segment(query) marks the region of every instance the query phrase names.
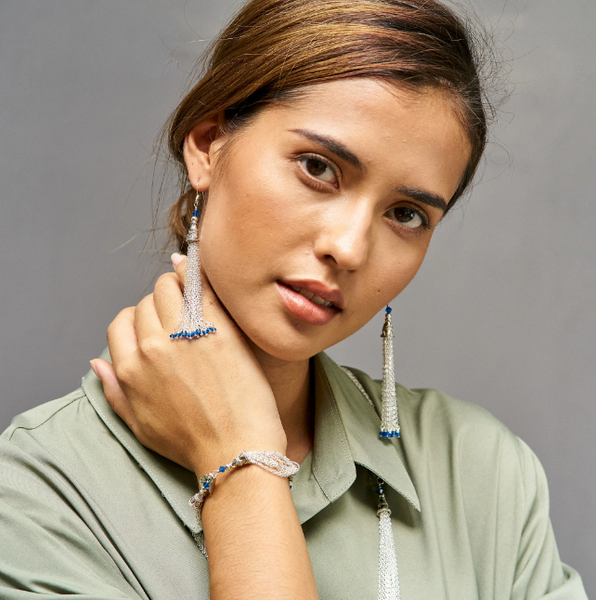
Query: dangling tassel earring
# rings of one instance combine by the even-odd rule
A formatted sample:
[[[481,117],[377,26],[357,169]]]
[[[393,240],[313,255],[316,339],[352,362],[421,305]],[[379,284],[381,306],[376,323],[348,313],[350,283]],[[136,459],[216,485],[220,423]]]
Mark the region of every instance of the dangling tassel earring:
[[[394,539],[391,521],[391,512],[385,498],[383,486],[384,482],[380,477],[377,481],[377,493],[379,497],[377,514],[379,518],[379,535],[380,539],[379,552],[379,579],[378,600],[400,600],[400,591],[398,570]]]
[[[393,341],[394,336],[391,317],[392,310],[388,305],[385,310],[385,321],[381,336],[383,339],[383,375],[381,392],[382,402],[380,436],[384,438],[400,437],[400,429],[398,419],[398,412],[395,385]]]
[[[205,336],[216,331],[212,323],[206,322],[203,316],[201,266],[199,252],[199,216],[205,209],[205,194],[197,190],[191,221],[186,240],[187,244],[187,260],[182,309],[176,328],[170,337],[174,339],[179,338],[192,339]],[[199,198],[201,207],[199,211]]]

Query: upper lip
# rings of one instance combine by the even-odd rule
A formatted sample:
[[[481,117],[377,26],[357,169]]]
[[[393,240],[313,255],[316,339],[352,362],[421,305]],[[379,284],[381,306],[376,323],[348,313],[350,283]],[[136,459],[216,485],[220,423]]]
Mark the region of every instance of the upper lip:
[[[343,293],[337,288],[332,288],[323,282],[311,279],[307,279],[303,280],[281,280],[285,285],[303,288],[326,301],[331,302],[338,309],[343,310],[345,306]]]

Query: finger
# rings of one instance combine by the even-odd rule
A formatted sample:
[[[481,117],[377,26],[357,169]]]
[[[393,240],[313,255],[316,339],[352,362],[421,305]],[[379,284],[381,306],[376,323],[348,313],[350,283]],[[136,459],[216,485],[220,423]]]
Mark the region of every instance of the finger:
[[[143,340],[155,335],[162,334],[164,330],[156,309],[154,301],[154,294],[149,294],[140,301],[135,310],[134,322],[137,339],[137,344],[141,347]]]
[[[160,321],[162,328],[169,332],[173,331],[178,321],[182,305],[183,298],[179,279],[175,273],[167,273],[160,276],[155,285],[153,296],[153,301],[157,315]]]
[[[137,338],[134,325],[134,319],[135,307],[129,307],[122,310],[116,317],[108,327],[107,334],[108,346],[113,363],[117,364],[131,354],[137,349]]]
[[[201,278],[202,300],[204,316],[207,321],[216,321],[221,324],[221,323],[229,320],[229,317],[221,305],[210,283],[208,278],[203,270],[201,270]],[[173,266],[175,270],[176,275],[180,281],[185,281],[186,271],[188,263],[188,258],[175,252],[171,257]]]
[[[95,359],[91,361],[92,369],[101,381],[106,399],[112,408],[129,427],[134,421],[134,414],[130,405],[117,379],[113,366],[108,362],[102,359]]]
[[[171,258],[175,273],[182,284],[183,288],[186,278],[186,272],[188,260],[186,256],[177,253],[173,253]],[[215,298],[215,295],[212,289],[209,281],[204,271],[201,269],[201,274],[202,290],[204,298],[209,301]]]
[[[171,254],[171,259],[174,270],[180,281],[183,288],[185,281],[186,271],[187,257],[178,253]]]
[[[185,281],[186,261],[187,260],[186,256],[179,253],[173,253],[171,256],[171,260],[173,268],[180,280],[182,287]]]

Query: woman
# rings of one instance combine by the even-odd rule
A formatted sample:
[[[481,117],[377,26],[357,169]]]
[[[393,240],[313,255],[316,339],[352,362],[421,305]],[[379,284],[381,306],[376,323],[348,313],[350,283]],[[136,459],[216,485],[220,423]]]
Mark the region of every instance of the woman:
[[[208,72],[180,104],[170,123],[169,146],[183,173],[183,193],[172,211],[171,226],[182,250],[195,213],[193,200],[208,197],[200,222],[203,309],[217,330],[199,340],[174,339],[188,263],[180,254],[173,257],[176,273],[160,278],[153,295],[119,314],[107,332],[113,367],[104,359],[95,360],[81,390],[17,419],[3,437],[3,539],[15,540],[3,553],[0,570],[5,598],[68,594],[92,598],[374,598],[448,598],[585,598],[578,574],[560,563],[549,522],[546,479],[535,457],[526,446],[486,413],[434,391],[397,390],[401,439],[378,438],[381,386],[360,372],[346,373],[320,352],[358,330],[407,286],[421,265],[434,228],[470,184],[486,142],[486,109],[467,33],[455,16],[439,2],[254,0],[245,6],[215,44]],[[272,473],[253,464],[216,471],[246,451],[265,451],[301,464],[292,491],[276,464]],[[391,528],[397,548],[379,548],[378,497],[392,510]],[[195,500],[201,519],[187,503],[200,477],[214,472],[213,493]]]

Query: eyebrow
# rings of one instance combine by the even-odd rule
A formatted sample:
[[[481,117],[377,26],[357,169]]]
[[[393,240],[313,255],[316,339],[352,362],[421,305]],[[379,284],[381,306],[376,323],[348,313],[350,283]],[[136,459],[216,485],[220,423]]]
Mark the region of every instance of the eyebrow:
[[[446,212],[448,205],[444,198],[437,194],[409,187],[399,187],[396,191],[401,194],[406,196],[412,199],[442,210],[444,212]]]
[[[331,152],[355,167],[361,171],[364,171],[364,167],[358,157],[339,142],[328,136],[322,135],[307,129],[292,129],[291,132],[296,133],[326,148]],[[405,186],[397,188],[397,192],[405,196],[446,212],[448,205],[444,198],[437,194]]]
[[[330,137],[316,133],[312,131],[304,129],[292,129],[291,131],[300,135],[326,148],[338,157],[344,160],[361,171],[365,170],[357,156],[347,149],[344,145]]]

